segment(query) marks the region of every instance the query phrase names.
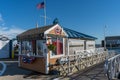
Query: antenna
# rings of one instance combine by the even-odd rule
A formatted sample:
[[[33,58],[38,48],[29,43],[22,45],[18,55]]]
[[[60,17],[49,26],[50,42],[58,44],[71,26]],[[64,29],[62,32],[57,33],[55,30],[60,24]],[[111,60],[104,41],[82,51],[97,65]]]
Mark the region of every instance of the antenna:
[[[41,18],[45,18],[50,20],[52,18],[50,18],[46,16],[47,17],[40,15]]]

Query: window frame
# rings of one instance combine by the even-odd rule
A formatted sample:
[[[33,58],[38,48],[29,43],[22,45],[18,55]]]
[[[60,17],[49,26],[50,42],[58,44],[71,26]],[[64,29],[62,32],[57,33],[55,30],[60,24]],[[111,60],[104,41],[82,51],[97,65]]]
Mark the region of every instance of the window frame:
[[[65,39],[61,37],[58,37],[61,38],[62,38],[63,48],[62,46],[63,50],[63,53],[58,55],[52,55],[53,51],[50,50],[50,58],[56,58],[61,57],[65,55],[65,51],[64,47],[65,43],[64,45]],[[52,39],[54,38],[51,38],[50,41],[50,43],[52,43]],[[57,36],[56,40],[58,40],[58,38]]]
[[[32,47],[32,41],[30,39],[30,41],[21,41],[21,44],[20,48],[21,46],[21,51],[19,55],[28,56],[25,50],[23,53],[23,49],[24,51],[26,47],[24,47],[28,45],[25,45],[29,42],[29,45],[31,41],[31,45],[32,54],[30,54],[30,56],[37,57],[45,57],[45,56],[47,53],[47,49],[45,48],[46,49],[46,53],[44,53],[44,47],[43,49],[44,45],[42,48],[43,54],[41,55],[39,55],[37,49],[38,49],[37,46],[38,46],[37,41],[39,41],[44,44],[45,43],[46,45],[46,40],[36,40],[36,44],[35,42],[36,46],[36,50],[35,48],[36,52],[37,53],[33,54],[33,47],[32,49],[33,45]]]
[[[37,45],[38,47],[37,41],[40,41],[43,45],[44,41],[46,44],[46,41],[44,40],[36,40],[36,56],[45,57],[45,56],[47,52],[45,54],[44,50],[44,46],[42,46],[42,55],[39,55],[38,53],[38,49]]]

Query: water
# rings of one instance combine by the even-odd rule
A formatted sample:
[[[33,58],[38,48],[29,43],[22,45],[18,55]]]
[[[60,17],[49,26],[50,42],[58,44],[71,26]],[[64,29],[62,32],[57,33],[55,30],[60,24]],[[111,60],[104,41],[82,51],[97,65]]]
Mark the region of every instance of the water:
[[[115,47],[113,48],[106,48],[110,51],[113,50],[118,53],[120,54],[120,47],[118,48],[119,47]]]

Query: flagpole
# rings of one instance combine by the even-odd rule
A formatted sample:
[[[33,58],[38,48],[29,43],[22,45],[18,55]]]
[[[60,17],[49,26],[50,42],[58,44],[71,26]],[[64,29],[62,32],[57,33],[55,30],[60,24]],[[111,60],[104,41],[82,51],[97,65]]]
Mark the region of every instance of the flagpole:
[[[36,24],[36,28],[38,28],[38,21]]]
[[[105,24],[104,31],[104,48],[106,51],[106,28],[107,26]]]
[[[46,25],[46,0],[44,0],[44,25]]]

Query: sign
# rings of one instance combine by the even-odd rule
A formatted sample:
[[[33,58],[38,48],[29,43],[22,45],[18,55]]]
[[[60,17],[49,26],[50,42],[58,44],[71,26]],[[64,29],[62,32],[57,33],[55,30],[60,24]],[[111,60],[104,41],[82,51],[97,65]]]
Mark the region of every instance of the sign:
[[[54,29],[56,35],[57,34],[61,34],[62,31],[61,28],[57,27]]]

